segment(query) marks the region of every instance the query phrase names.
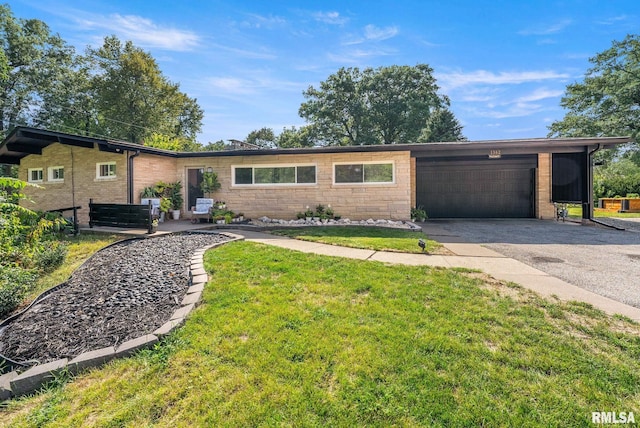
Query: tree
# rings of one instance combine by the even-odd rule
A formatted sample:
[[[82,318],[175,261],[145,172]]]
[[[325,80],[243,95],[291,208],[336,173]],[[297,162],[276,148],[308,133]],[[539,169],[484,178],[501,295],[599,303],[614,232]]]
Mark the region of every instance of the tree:
[[[441,142],[466,141],[466,137],[462,134],[462,126],[449,109],[444,108],[435,110],[428,119],[426,127],[423,129],[418,142]]]
[[[265,127],[261,128],[262,129],[252,131],[249,133],[245,140],[246,143],[253,144],[262,147],[267,148],[271,148],[275,146],[276,138],[273,129]]]
[[[163,134],[153,133],[143,141],[143,145],[168,150],[182,152],[195,152],[203,150],[203,146],[196,142],[185,137],[171,137]]]
[[[209,142],[205,145],[203,147],[203,151],[221,151],[225,149],[225,144],[224,140],[219,140],[215,142]]]
[[[320,90],[310,86],[303,94],[307,101],[300,106],[299,114],[313,125],[319,139],[333,145],[388,144],[418,142],[432,112],[447,108],[450,104],[448,98],[438,94],[438,88],[430,66],[423,64],[419,64],[413,67],[407,66],[380,67],[376,69],[368,68],[361,72],[358,68],[342,68],[320,84]]]
[[[140,143],[154,132],[173,137],[185,137],[192,140],[201,129],[203,113],[197,102],[179,91],[179,85],[169,82],[162,74],[156,62],[149,54],[136,47],[129,41],[123,45],[115,36],[105,37],[103,46],[98,49],[88,49],[88,55],[96,65],[96,74],[93,81],[97,100],[97,115],[100,125],[101,133],[110,137]]]
[[[561,100],[561,106],[568,110],[564,118],[551,124],[549,137],[575,137],[629,135],[637,140],[640,133],[640,37],[636,35],[629,35],[622,41],[614,41],[611,48],[589,59],[593,65],[586,73],[583,82],[568,85],[564,96]],[[639,149],[636,143],[629,155]]]
[[[48,26],[42,21],[35,19],[16,19],[7,4],[0,5],[0,40],[2,55],[0,59],[0,133],[5,134],[7,130],[18,124],[30,124],[33,117],[33,111],[38,109],[37,101],[55,85],[59,76],[67,72],[72,64],[74,49],[66,44],[58,35],[51,34]]]
[[[290,128],[284,128],[282,132],[276,137],[276,145],[280,148],[290,148],[313,147],[315,144],[313,133],[313,131],[310,126],[305,126],[298,128],[294,126]]]

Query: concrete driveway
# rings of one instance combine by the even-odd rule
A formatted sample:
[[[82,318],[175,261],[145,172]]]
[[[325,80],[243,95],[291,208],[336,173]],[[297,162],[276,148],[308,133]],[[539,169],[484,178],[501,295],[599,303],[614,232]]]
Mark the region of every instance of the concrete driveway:
[[[630,230],[621,231],[595,226],[583,226],[578,223],[546,221],[532,219],[514,220],[510,219],[486,220],[459,220],[430,220],[422,224],[424,232],[433,239],[447,245],[456,253],[456,245],[467,243],[480,244],[505,256],[515,259],[567,282],[606,297],[640,308],[640,222],[628,223]]]

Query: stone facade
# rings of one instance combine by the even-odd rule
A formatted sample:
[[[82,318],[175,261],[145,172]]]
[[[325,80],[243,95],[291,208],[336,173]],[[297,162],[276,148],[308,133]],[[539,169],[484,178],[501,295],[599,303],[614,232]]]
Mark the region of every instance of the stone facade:
[[[188,202],[188,170],[213,168],[222,186],[220,190],[210,196],[215,199],[226,201],[228,209],[252,219],[267,216],[273,218],[291,219],[308,208],[313,210],[318,205],[330,206],[337,215],[354,220],[373,219],[405,220],[410,218],[410,209],[416,204],[416,162],[409,151],[369,152],[354,151],[337,153],[266,154],[242,156],[230,155],[182,158],[143,153],[133,158],[133,201],[140,204],[140,194],[143,188],[161,181],[169,182],[182,181],[185,203],[182,208],[184,217],[191,217]],[[30,155],[21,160],[20,179],[28,181],[29,168],[43,168],[43,180],[39,188],[27,188],[27,194],[36,204],[25,202],[25,206],[41,210],[49,210],[75,206],[81,206],[78,216],[81,224],[88,224],[89,200],[106,203],[127,203],[127,159],[134,152],[114,153],[60,144],[56,143],[44,148],[42,155]],[[233,167],[264,166],[291,166],[296,165],[315,165],[317,179],[315,184],[233,185]],[[389,162],[393,164],[394,179],[392,183],[379,184],[371,183],[343,184],[334,182],[334,164],[339,163],[365,163],[369,162]],[[539,153],[536,177],[536,217],[542,219],[554,218],[555,213],[551,198],[551,154]],[[100,162],[115,162],[116,177],[98,178],[96,165]],[[48,168],[64,167],[64,180],[58,182],[50,180]]]
[[[538,167],[536,173],[536,192],[535,196],[536,214],[536,218],[543,219],[551,219],[555,218],[555,209],[552,201],[551,188],[552,190],[551,159],[551,153],[538,153]]]
[[[295,218],[297,212],[305,211],[307,207],[314,209],[319,204],[326,206],[330,205],[337,215],[355,220],[372,218],[377,219],[409,219],[412,198],[411,187],[411,160],[409,151],[397,152],[289,154],[251,156],[228,156],[182,159],[177,160],[178,179],[186,184],[187,170],[191,168],[211,168],[217,173],[221,186],[220,190],[211,195],[212,198],[225,201],[229,210],[244,213],[245,217],[254,218],[265,216],[273,218],[290,219]],[[233,186],[232,173],[234,166],[286,166],[302,165],[316,165],[317,184],[299,185],[263,185]],[[394,166],[394,182],[389,184],[334,184],[333,163],[351,163],[374,162],[392,162]]]
[[[127,203],[127,156],[123,153],[102,152],[97,149],[90,149],[58,144],[53,144],[43,149],[42,155],[30,155],[22,159],[19,171],[19,179],[29,181],[28,173],[30,168],[43,168],[43,182],[35,184],[41,187],[26,187],[25,192],[34,203],[26,201],[22,203],[25,207],[40,210],[51,210],[76,206],[82,206],[78,213],[78,219],[80,223],[85,224],[89,223],[89,199],[93,198],[94,202],[101,203]],[[115,162],[115,176],[107,178],[97,178],[97,166],[98,162]],[[64,167],[64,179],[59,182],[51,181],[48,172],[50,167]],[[71,210],[63,214],[71,217]]]

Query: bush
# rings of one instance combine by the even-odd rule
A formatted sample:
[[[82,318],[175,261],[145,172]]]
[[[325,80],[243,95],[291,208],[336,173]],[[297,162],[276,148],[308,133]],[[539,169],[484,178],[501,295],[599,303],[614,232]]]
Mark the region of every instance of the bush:
[[[62,264],[64,261],[68,251],[67,245],[65,243],[58,241],[49,241],[36,250],[33,257],[33,263],[35,268],[44,273],[50,273]]]
[[[21,303],[29,291],[35,288],[36,281],[36,275],[31,271],[16,267],[10,267],[4,266],[0,271],[0,319],[3,319]]]

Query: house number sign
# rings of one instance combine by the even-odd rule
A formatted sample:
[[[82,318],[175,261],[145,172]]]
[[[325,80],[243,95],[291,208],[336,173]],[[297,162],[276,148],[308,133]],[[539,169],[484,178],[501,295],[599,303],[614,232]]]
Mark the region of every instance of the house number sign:
[[[497,159],[501,158],[501,150],[490,150],[489,154],[489,158],[492,159]]]

